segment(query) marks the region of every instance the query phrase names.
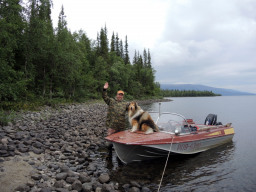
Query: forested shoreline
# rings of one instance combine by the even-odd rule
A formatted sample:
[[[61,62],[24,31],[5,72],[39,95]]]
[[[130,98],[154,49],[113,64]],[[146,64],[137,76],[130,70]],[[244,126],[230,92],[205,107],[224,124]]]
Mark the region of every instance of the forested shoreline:
[[[87,101],[101,98],[101,91],[106,80],[110,84],[109,95],[114,96],[118,89],[125,90],[127,100],[136,99],[141,99],[177,96],[216,96],[213,93],[194,91],[177,92],[176,90],[161,90],[159,82],[155,82],[155,71],[152,66],[150,50],[145,48],[141,53],[134,49],[134,55],[131,60],[129,56],[128,37],[126,36],[124,41],[120,39],[117,32],[113,32],[110,40],[108,34],[107,26],[102,27],[96,35],[96,39],[90,39],[86,34],[86,28],[72,33],[68,28],[64,7],[60,11],[58,19],[58,25],[55,29],[52,24],[51,11],[53,4],[52,0],[28,0],[26,4],[21,0],[0,0],[0,26],[1,30],[0,37],[0,109],[10,109],[25,108],[30,105],[41,105],[62,102]]]
[[[188,90],[171,90],[163,89],[165,90],[161,90],[161,95],[164,97],[195,97],[212,96],[221,96],[221,94],[216,94],[211,91],[204,91]]]
[[[134,56],[132,60],[129,58],[128,41],[127,35],[124,41],[120,39],[117,32],[112,32],[112,37],[109,41],[107,26],[102,27],[97,34],[97,40],[90,39],[87,37],[85,29],[72,33],[68,28],[64,7],[63,6],[58,18],[58,26],[54,29],[51,17],[52,0],[29,0],[26,5],[20,0],[1,0],[0,15],[1,22],[0,25],[1,30],[0,39],[1,43],[0,52],[0,102],[34,101],[40,99],[45,99],[47,100],[57,98],[76,101],[83,99],[96,99],[100,98],[101,91],[105,81],[109,81],[110,87],[109,94],[113,96],[118,89],[123,89],[126,93],[126,98],[136,98],[156,96],[160,96],[160,88],[159,84],[155,82],[154,70],[152,67],[150,50],[145,48],[141,53],[134,49]]]

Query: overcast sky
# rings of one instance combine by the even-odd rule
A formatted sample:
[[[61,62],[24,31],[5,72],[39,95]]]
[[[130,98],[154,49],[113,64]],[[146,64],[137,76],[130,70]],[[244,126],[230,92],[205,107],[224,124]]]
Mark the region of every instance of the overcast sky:
[[[100,29],[106,25],[110,40],[113,32],[117,33],[124,43],[126,34],[128,38],[129,50],[132,62],[135,49],[142,54],[144,49],[150,49],[153,67],[156,71],[156,81],[162,83],[180,83],[199,84],[221,88],[226,88],[256,93],[256,0],[71,0],[53,0],[52,16],[54,27],[57,27],[58,16],[63,5],[69,29],[73,32],[81,29],[84,30],[89,38],[95,40]]]

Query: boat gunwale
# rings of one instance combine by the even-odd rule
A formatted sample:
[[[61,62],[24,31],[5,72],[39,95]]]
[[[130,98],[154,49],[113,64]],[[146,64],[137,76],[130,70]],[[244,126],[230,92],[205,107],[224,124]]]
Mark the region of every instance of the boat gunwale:
[[[203,131],[199,131],[199,133],[196,133],[198,132],[188,134],[180,135],[176,135],[168,132],[164,132],[160,131],[161,132],[151,133],[153,134],[162,133],[172,135],[170,136],[172,137],[159,140],[151,140],[143,141],[123,142],[119,140],[115,140],[116,137],[113,137],[113,139],[108,139],[108,137],[106,137],[107,140],[111,142],[114,142],[127,145],[158,145],[169,144],[173,143],[174,144],[185,143],[202,141],[215,138],[228,136],[233,135],[232,137],[233,137],[235,133],[234,132],[229,134],[222,133],[218,135],[212,135],[208,136],[206,135],[202,135],[203,137],[202,139],[199,134],[206,134],[211,132],[206,130],[205,130]],[[217,128],[221,130],[216,130],[215,128],[214,132],[222,131],[224,132],[225,129],[231,129],[229,128],[235,129],[232,127],[226,127],[222,126],[224,127]],[[144,134],[146,137],[146,134],[138,132],[133,133],[131,132],[128,134]],[[193,139],[188,139],[184,140],[184,138],[190,138],[188,137],[193,137]],[[127,131],[123,131],[123,132],[127,132],[130,130],[125,130]],[[198,138],[195,138],[195,136],[198,136]]]

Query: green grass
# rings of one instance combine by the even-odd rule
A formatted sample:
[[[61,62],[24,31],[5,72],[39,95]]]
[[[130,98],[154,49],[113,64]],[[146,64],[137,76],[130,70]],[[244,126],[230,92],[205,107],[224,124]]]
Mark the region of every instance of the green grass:
[[[14,120],[17,116],[16,112],[12,111],[8,111],[0,110],[0,125],[4,126],[8,125],[9,122],[13,122]]]

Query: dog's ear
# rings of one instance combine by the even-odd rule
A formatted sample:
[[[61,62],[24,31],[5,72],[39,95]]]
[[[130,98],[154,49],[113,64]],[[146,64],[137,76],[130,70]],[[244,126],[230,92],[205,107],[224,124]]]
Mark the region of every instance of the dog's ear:
[[[126,105],[126,111],[128,111],[130,103],[129,101]]]
[[[135,108],[137,111],[138,106],[137,102],[135,102]]]

